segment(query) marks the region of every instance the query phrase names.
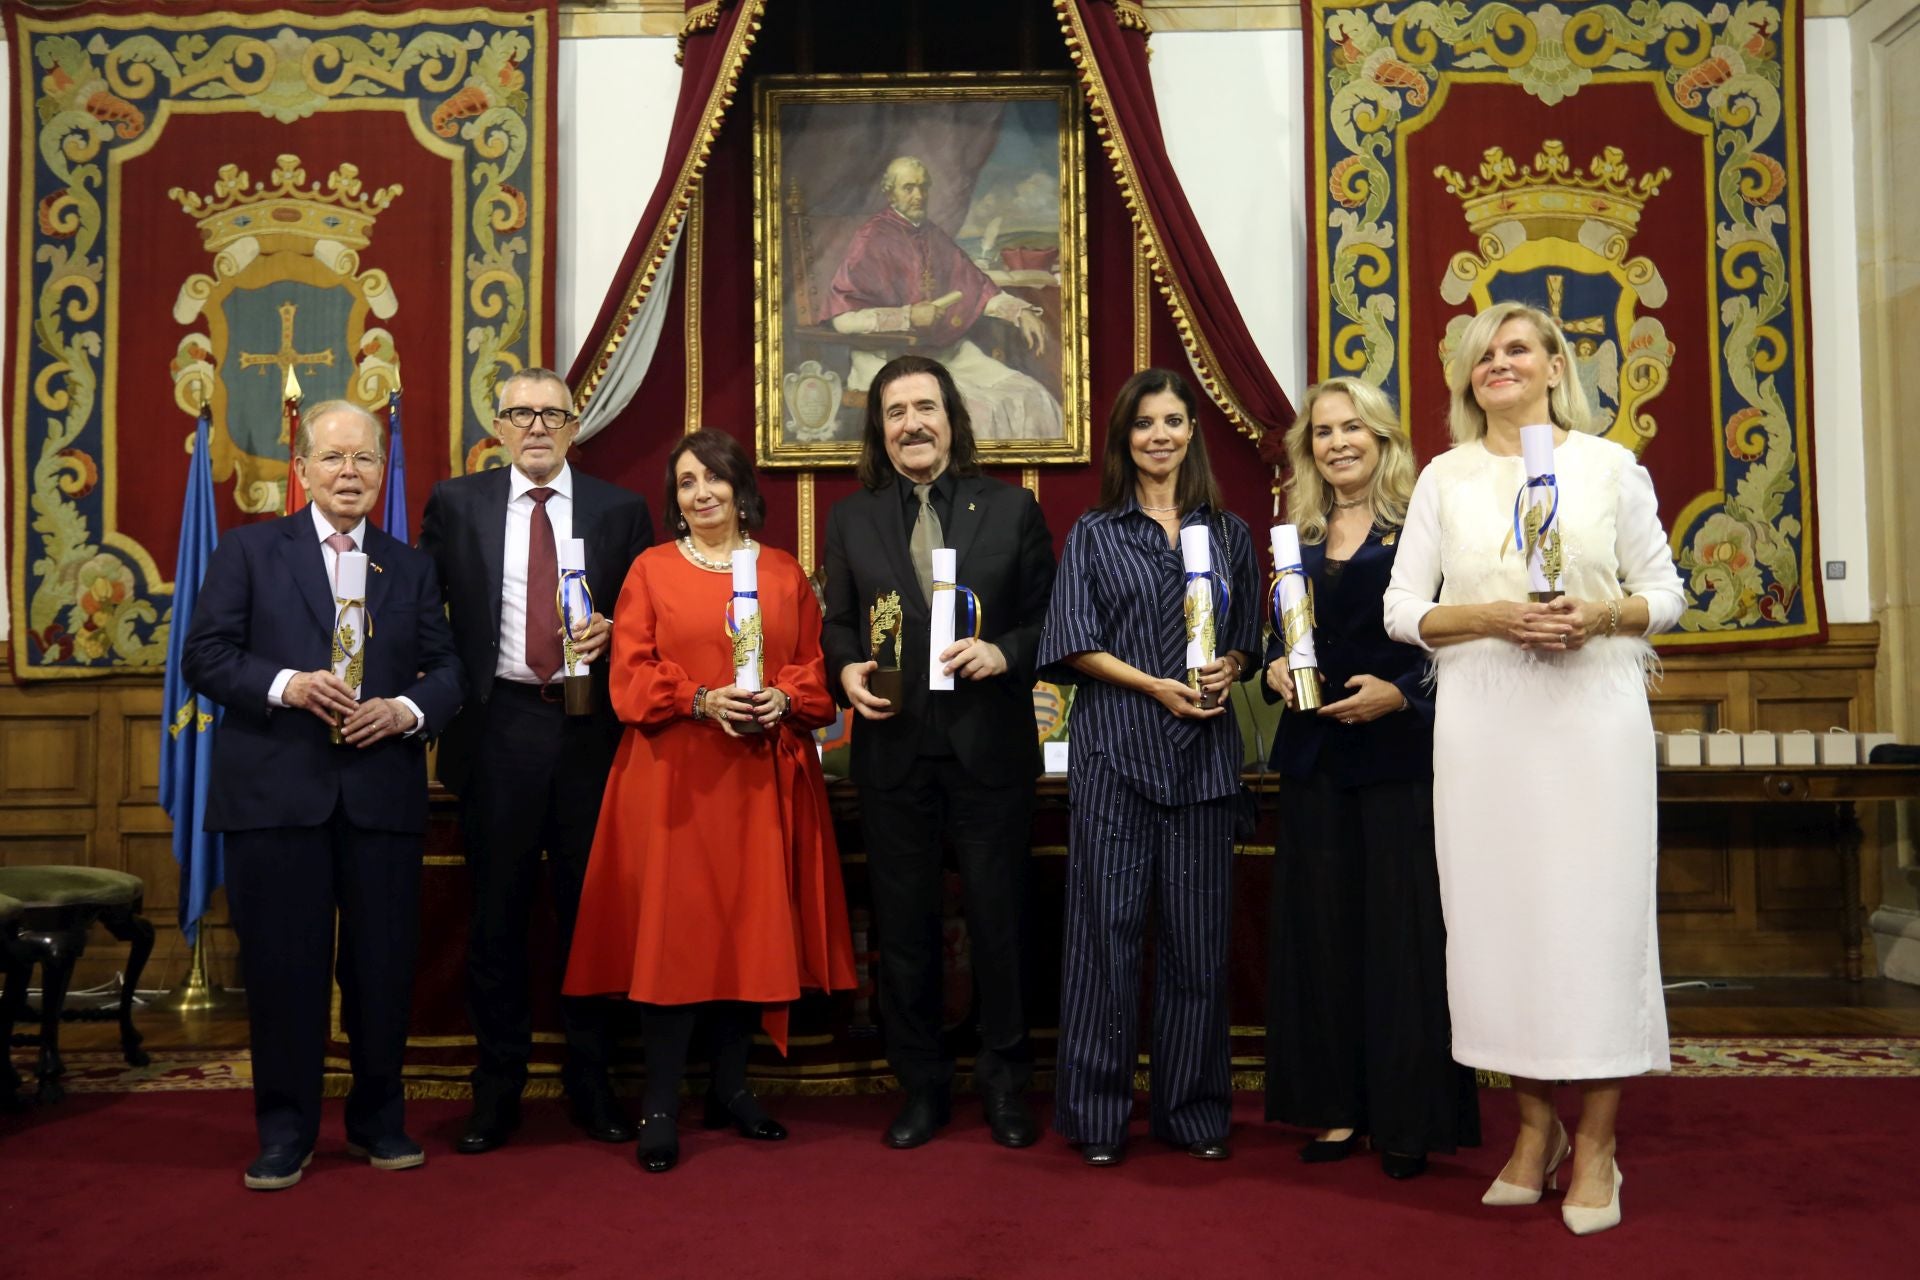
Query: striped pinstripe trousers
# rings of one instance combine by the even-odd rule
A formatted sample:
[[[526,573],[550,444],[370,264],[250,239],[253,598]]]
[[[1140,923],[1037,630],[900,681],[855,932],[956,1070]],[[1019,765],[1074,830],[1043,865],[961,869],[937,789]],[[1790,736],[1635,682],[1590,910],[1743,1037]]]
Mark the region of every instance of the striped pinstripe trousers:
[[[1157,901],[1149,1128],[1156,1137],[1183,1145],[1227,1136],[1230,1110],[1229,1028],[1226,995],[1233,812],[1229,798],[1166,808],[1143,798],[1097,757],[1074,766],[1072,792],[1055,1129],[1070,1142],[1110,1145],[1124,1141],[1132,1106],[1139,1027],[1143,938],[1150,906]]]

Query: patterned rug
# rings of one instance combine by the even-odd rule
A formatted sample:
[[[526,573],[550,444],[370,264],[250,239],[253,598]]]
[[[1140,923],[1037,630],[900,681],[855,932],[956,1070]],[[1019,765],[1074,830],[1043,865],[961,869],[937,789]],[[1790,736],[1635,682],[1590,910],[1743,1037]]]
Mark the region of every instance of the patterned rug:
[[[1675,1078],[1805,1077],[1920,1078],[1920,1038],[1833,1037],[1815,1038],[1737,1038],[1676,1038],[1670,1043]],[[242,1089],[252,1085],[251,1062],[244,1049],[206,1050],[155,1050],[149,1067],[129,1067],[114,1050],[69,1051],[63,1055],[67,1069],[64,1085],[72,1093],[160,1092]],[[14,1062],[23,1077],[31,1077],[34,1062],[32,1050],[15,1050]],[[1258,1073],[1236,1073],[1236,1087],[1259,1089]],[[443,1082],[411,1082],[408,1089],[431,1083],[436,1097],[444,1094]],[[776,1083],[770,1091],[783,1092]]]

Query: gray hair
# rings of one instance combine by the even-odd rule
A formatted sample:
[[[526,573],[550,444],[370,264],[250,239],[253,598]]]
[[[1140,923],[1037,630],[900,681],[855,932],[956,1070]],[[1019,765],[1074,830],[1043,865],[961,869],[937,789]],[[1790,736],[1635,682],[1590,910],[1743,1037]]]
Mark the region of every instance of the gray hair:
[[[570,385],[560,373],[545,367],[531,366],[517,370],[496,384],[496,411],[501,407],[508,389],[516,383],[550,383],[558,386],[566,393],[569,407],[573,408],[574,400]]]
[[[379,417],[362,405],[346,399],[329,399],[317,403],[302,411],[294,452],[300,456],[311,456],[314,429],[322,418],[337,413],[345,413],[359,418],[372,429],[378,452],[383,459],[386,452],[385,426]]]
[[[924,162],[915,156],[905,155],[894,158],[888,165],[882,179],[881,190],[884,194],[891,194],[897,184],[897,175],[907,167],[911,166],[919,169],[923,176],[930,180],[930,171]]]

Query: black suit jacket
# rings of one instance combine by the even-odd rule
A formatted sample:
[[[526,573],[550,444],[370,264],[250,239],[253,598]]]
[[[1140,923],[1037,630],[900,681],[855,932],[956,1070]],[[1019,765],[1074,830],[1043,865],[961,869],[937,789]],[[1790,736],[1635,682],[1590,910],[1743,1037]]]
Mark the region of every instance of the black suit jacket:
[[[1007,673],[981,682],[957,678],[955,691],[931,695],[927,681],[929,613],[912,565],[903,503],[894,487],[860,491],[836,503],[828,515],[826,534],[826,600],[823,640],[831,691],[845,705],[840,670],[870,658],[869,608],[878,594],[898,590],[903,608],[904,707],[886,721],[860,720],[853,731],[851,774],[859,785],[898,786],[917,756],[930,697],[950,698],[948,721],[954,754],[980,783],[999,786],[1034,778],[1041,768],[1032,701],[1036,659],[1055,570],[1052,542],[1037,502],[1028,490],[978,475],[957,478],[946,542],[957,551],[957,581],[977,592],[986,624],[981,635],[1001,648],[1009,665]]]
[[[279,670],[314,671],[330,666],[334,601],[312,516],[305,508],[286,518],[236,528],[221,537],[202,582],[183,652],[187,682],[223,707],[213,744],[213,773],[205,822],[209,832],[319,826],[343,803],[348,821],[362,829],[423,833],[427,815],[425,737],[448,727],[461,703],[461,678],[432,560],[369,524],[362,545],[376,571],[369,572],[367,608],[371,616],[362,686],[363,698],[408,696],[426,717],[425,734],[389,738],[365,749],[331,743],[329,728],[307,710],[269,707],[268,691]]]
[[[433,489],[423,515],[420,546],[437,564],[455,642],[467,678],[465,709],[442,736],[437,768],[439,780],[455,793],[462,790],[471,773],[477,736],[482,733],[498,660],[507,509],[510,489],[510,469],[496,468],[442,481]],[[637,494],[586,474],[573,465],[572,536],[585,541],[588,583],[597,611],[610,616],[633,560],[653,541],[648,504]],[[616,749],[621,729],[607,694],[607,662],[604,656],[591,666],[598,732],[589,748],[593,759],[563,762],[568,768],[597,769],[596,791]]]
[[[1276,732],[1271,764],[1282,776],[1305,780],[1320,768],[1342,787],[1421,779],[1432,775],[1434,701],[1424,682],[1429,661],[1422,649],[1390,639],[1384,628],[1383,597],[1392,571],[1398,531],[1374,527],[1335,580],[1327,576],[1324,543],[1301,547],[1302,568],[1313,587],[1316,622],[1314,633],[1326,704],[1351,696],[1345,681],[1358,674],[1370,675],[1395,684],[1411,705],[1365,724],[1348,726],[1314,712],[1285,711]],[[1270,639],[1264,661],[1269,664],[1284,655],[1285,647],[1277,636]],[[1262,680],[1262,690],[1270,704],[1280,699]]]

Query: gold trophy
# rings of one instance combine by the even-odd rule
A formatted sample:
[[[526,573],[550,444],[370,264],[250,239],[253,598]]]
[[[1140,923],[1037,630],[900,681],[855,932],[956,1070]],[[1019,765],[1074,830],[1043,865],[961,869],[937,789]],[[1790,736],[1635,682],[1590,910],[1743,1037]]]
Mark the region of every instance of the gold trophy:
[[[870,612],[870,655],[879,665],[869,676],[869,691],[876,697],[886,699],[896,711],[904,704],[904,683],[901,665],[902,632],[904,619],[899,593],[894,591],[877,596]],[[891,641],[891,664],[882,657],[883,649]]]

